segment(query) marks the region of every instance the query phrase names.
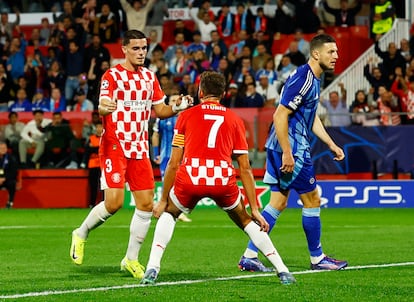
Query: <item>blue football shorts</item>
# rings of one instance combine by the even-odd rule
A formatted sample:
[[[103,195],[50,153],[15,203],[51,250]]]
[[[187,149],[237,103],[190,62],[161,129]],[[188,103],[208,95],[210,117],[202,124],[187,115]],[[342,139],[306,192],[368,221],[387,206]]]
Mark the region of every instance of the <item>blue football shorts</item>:
[[[283,173],[279,170],[282,165],[282,153],[269,149],[267,150],[266,171],[264,177],[264,183],[269,184],[271,188],[271,191],[276,192],[290,190],[295,190],[299,195],[313,191],[316,187],[316,179],[313,164],[305,163],[303,159],[295,157],[295,164],[293,173]]]

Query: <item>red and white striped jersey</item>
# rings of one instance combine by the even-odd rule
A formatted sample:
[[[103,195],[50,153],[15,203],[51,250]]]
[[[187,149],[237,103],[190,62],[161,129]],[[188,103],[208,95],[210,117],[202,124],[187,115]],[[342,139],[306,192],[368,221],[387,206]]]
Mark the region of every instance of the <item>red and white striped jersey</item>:
[[[248,146],[245,135],[245,128],[242,120],[233,112],[227,108],[215,102],[205,102],[180,113],[175,128],[175,133],[172,145],[178,147],[184,148],[183,159],[176,176],[186,174],[185,178],[195,185],[218,186],[225,186],[234,183],[236,180],[235,170],[232,164],[232,154],[248,154]]]
[[[108,98],[117,102],[117,109],[113,113],[103,117],[104,133],[102,139],[104,145],[114,144],[119,143],[124,153],[125,157],[137,159],[149,158],[148,127],[152,105],[156,105],[164,102],[165,96],[161,88],[155,73],[144,67],[140,67],[137,72],[126,70],[120,63],[106,71],[102,77],[99,99]]]

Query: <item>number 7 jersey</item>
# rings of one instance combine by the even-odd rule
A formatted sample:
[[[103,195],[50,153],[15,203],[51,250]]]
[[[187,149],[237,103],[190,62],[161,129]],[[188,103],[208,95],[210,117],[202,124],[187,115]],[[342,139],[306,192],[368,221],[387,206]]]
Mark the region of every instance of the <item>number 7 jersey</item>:
[[[232,154],[248,154],[248,146],[245,135],[245,128],[242,119],[229,109],[215,102],[205,102],[180,113],[174,130],[175,132],[172,144],[175,147],[184,148],[183,159],[176,177],[184,176],[182,173],[186,174],[194,185],[205,185],[209,186],[222,185],[226,185],[236,181],[236,175],[235,170],[232,164]]]

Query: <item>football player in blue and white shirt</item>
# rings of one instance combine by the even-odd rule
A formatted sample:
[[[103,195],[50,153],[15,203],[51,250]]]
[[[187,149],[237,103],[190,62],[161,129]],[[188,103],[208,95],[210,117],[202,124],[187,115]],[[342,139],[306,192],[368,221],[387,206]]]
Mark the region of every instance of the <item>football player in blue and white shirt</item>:
[[[303,204],[302,217],[302,224],[307,240],[311,263],[311,270],[338,270],[344,268],[349,264],[345,261],[337,260],[323,254],[321,242],[320,198],[316,185],[316,180],[310,150],[311,133],[313,133],[326,144],[334,155],[333,159],[339,161],[344,159],[344,151],[338,147],[326,131],[316,112],[320,97],[320,77],[324,71],[333,70],[338,58],[338,49],[334,38],[325,34],[321,34],[314,37],[310,43],[310,57],[307,64],[301,66],[289,76],[281,92],[280,104],[273,115],[273,124],[266,143],[267,155],[266,172],[263,181],[271,186],[271,196],[269,204],[265,207],[262,214],[269,224],[271,230],[280,214],[286,208],[290,190],[294,190],[298,193]],[[243,270],[252,271],[269,271],[257,258],[257,248],[250,242],[239,263],[239,267]]]

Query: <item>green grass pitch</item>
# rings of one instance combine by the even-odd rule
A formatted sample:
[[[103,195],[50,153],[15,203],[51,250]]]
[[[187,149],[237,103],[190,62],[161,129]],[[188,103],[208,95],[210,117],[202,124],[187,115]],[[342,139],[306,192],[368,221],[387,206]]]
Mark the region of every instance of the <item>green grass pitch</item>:
[[[238,261],[246,246],[247,236],[232,223],[225,213],[218,209],[196,209],[190,216],[194,221],[190,223],[178,222],[173,238],[165,253],[157,286],[141,286],[138,281],[119,271],[119,263],[125,254],[129,233],[129,226],[132,210],[122,209],[103,225],[91,233],[86,246],[84,264],[78,267],[72,264],[69,257],[70,233],[87,215],[88,209],[8,210],[0,210],[0,301],[241,301],[414,301],[414,209],[322,209],[322,240],[324,251],[332,256],[349,261],[349,268],[342,271],[313,273],[309,271],[309,260],[305,238],[301,225],[301,209],[288,209],[283,213],[271,235],[272,240],[287,265],[296,276],[297,284],[286,286],[281,285],[275,275],[240,272],[237,267]],[[148,259],[155,224],[154,220],[141,251],[140,260],[145,266]]]

